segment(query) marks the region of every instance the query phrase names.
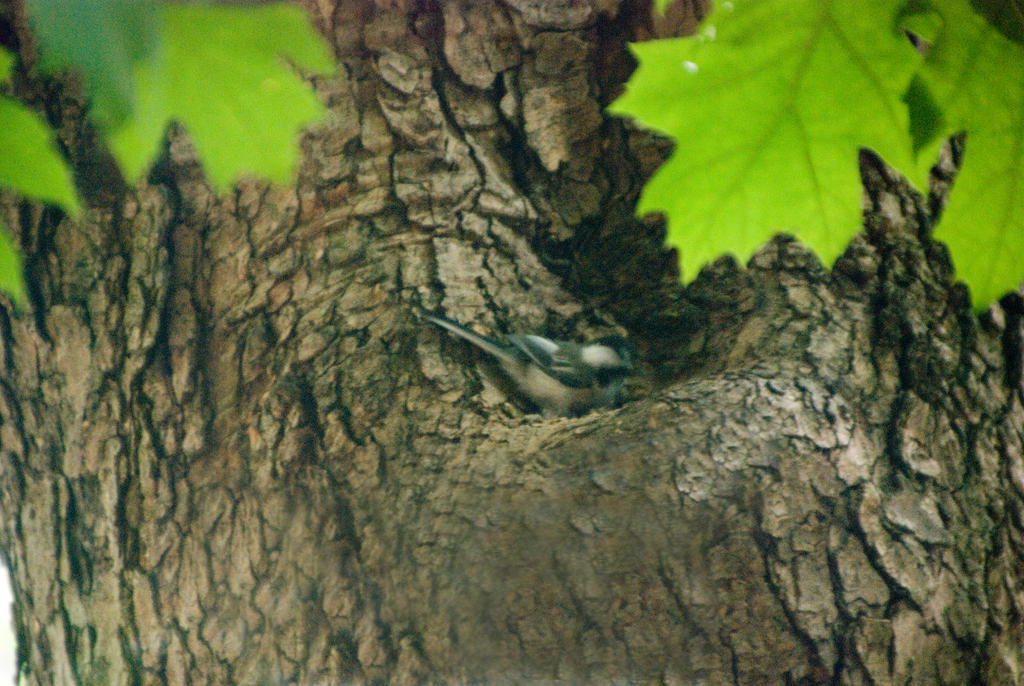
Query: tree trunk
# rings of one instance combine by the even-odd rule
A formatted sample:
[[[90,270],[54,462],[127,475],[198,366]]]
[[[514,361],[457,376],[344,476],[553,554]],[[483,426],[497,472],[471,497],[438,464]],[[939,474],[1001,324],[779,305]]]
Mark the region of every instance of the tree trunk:
[[[774,239],[743,269],[723,258],[683,290],[659,225],[631,219],[638,188],[666,153],[665,143],[601,113],[632,68],[625,41],[649,34],[644,4],[606,0],[390,2],[309,0],[313,19],[332,42],[343,67],[315,83],[334,116],[304,136],[305,163],[292,189],[245,181],[227,198],[212,194],[183,131],[172,130],[166,152],[145,183],[131,189],[121,182],[83,121],[80,98],[37,81],[23,89],[58,125],[92,210],[80,222],[5,195],[2,220],[16,231],[26,256],[32,302],[0,310],[0,511],[0,544],[13,575],[21,669],[27,684],[977,683],[1010,684],[1024,681],[1022,298],[1013,294],[978,320],[942,246],[929,239],[957,154],[946,160],[927,199],[865,153],[866,228],[830,272],[791,239]],[[528,329],[573,339],[628,329],[641,348],[644,370],[623,407],[574,419],[543,420],[493,382],[470,349],[416,319],[420,307],[496,333]]]

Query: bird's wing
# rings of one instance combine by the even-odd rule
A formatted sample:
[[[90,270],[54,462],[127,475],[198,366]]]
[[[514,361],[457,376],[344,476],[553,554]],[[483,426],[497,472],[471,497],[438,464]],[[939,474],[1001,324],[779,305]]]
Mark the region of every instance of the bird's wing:
[[[575,344],[566,342],[555,342],[543,337],[532,335],[510,335],[505,338],[514,346],[525,354],[536,363],[538,367],[550,376],[568,386],[576,388],[582,388],[590,386],[594,383],[593,375],[581,369],[571,352],[575,349]]]

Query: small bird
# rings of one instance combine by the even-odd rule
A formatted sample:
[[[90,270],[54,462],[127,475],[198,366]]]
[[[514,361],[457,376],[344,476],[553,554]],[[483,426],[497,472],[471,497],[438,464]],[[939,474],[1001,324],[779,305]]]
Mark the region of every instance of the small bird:
[[[467,340],[496,358],[504,370],[523,394],[542,410],[544,416],[579,416],[594,408],[610,406],[618,402],[626,377],[632,373],[635,348],[630,341],[620,336],[611,336],[583,345],[565,341],[556,341],[537,335],[506,335],[503,341],[493,340],[445,318],[424,313],[424,318]]]

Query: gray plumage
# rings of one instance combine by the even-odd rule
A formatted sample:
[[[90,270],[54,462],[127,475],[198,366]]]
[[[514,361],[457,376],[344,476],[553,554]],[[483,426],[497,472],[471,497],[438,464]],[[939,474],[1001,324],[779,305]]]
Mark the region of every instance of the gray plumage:
[[[624,386],[625,378],[632,373],[634,349],[629,341],[619,336],[605,337],[593,343],[581,345],[566,341],[554,341],[541,336],[517,334],[506,336],[500,341],[479,334],[451,320],[423,313],[425,319],[472,343],[477,347],[495,357],[519,390],[548,416],[555,415],[571,416],[581,414],[594,408],[613,405],[617,402]]]

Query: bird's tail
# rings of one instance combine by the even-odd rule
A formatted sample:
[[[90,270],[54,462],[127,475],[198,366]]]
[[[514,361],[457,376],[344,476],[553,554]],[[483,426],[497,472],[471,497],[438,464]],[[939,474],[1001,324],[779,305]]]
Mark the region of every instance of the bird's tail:
[[[449,331],[454,334],[467,340],[486,352],[504,361],[512,361],[515,357],[511,352],[508,346],[503,345],[497,341],[477,333],[457,323],[442,317],[421,312],[421,317]]]

